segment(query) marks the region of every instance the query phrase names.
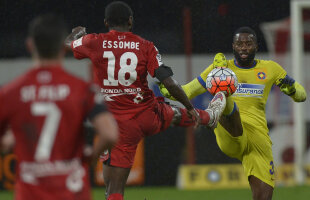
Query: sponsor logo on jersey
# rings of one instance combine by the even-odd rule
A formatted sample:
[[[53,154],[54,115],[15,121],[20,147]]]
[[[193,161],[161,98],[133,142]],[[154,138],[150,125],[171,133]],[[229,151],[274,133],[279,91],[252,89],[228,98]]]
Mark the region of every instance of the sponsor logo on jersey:
[[[258,72],[257,77],[262,80],[263,80],[267,77],[266,76],[265,72]]]
[[[135,95],[135,98],[133,99],[134,103],[140,103],[143,99],[143,97],[141,93],[141,88],[135,88],[117,89],[107,89],[101,88],[101,92],[105,101],[114,101],[113,97],[125,95]]]
[[[263,96],[265,85],[257,84],[239,83],[236,92],[232,95],[236,96],[253,97],[255,97],[262,98]]]
[[[78,173],[81,179],[85,175],[85,171],[83,167],[79,158],[73,158],[75,159],[67,160],[59,160],[49,161],[41,163],[37,162],[27,162],[25,161],[20,163],[20,170],[21,180],[26,183],[31,184],[37,185],[39,184],[39,180],[38,179],[42,177],[53,176],[65,175],[66,174],[68,175],[67,182],[72,180],[75,174]],[[74,191],[74,187],[72,188],[69,183],[69,189],[73,189]],[[79,177],[75,176],[75,177],[77,181]]]

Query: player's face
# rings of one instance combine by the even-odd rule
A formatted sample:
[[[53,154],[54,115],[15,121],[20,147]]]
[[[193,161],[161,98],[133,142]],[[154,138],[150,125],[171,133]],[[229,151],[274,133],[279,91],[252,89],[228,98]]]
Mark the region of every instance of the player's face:
[[[256,37],[252,34],[246,33],[239,33],[241,34],[236,34],[234,37],[234,41],[232,45],[235,58],[237,60],[238,64],[245,67],[249,67],[252,66],[255,56],[255,54],[257,50],[257,44],[255,38]]]

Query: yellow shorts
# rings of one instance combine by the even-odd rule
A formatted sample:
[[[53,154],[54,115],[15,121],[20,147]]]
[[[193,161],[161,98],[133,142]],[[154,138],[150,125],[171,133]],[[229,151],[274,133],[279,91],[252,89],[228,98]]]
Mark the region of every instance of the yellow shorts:
[[[269,185],[274,187],[274,167],[271,143],[269,136],[260,132],[253,127],[245,123],[242,123],[243,129],[243,135],[238,137],[232,137],[223,126],[219,123],[217,128],[214,130],[216,137],[217,143],[221,150],[227,155],[231,157],[239,159],[242,163],[245,173],[248,177],[252,175],[258,178]]]

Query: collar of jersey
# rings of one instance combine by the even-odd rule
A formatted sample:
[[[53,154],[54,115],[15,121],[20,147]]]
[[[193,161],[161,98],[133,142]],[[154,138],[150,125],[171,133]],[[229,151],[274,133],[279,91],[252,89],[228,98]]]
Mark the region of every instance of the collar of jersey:
[[[60,64],[56,64],[52,65],[42,66],[38,65],[34,65],[34,69],[35,68],[38,70],[58,70],[58,69],[62,70],[62,65]]]
[[[132,32],[127,31],[129,32],[124,32],[113,30],[108,31],[113,34],[117,33],[120,34],[129,34]]]
[[[238,65],[235,59],[234,60],[235,67],[236,65],[238,68],[245,69],[250,69],[255,67],[257,63],[255,59],[254,62],[252,66],[250,67],[243,67]]]

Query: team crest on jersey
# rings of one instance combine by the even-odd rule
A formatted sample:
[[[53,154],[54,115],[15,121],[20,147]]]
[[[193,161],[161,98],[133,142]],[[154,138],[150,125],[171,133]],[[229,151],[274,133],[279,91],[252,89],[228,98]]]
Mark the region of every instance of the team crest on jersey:
[[[254,69],[255,77],[256,77],[256,81],[262,82],[266,81],[267,77],[267,69],[265,68],[257,68],[259,69]]]
[[[260,80],[264,80],[266,77],[266,73],[264,72],[258,72],[257,76]]]

